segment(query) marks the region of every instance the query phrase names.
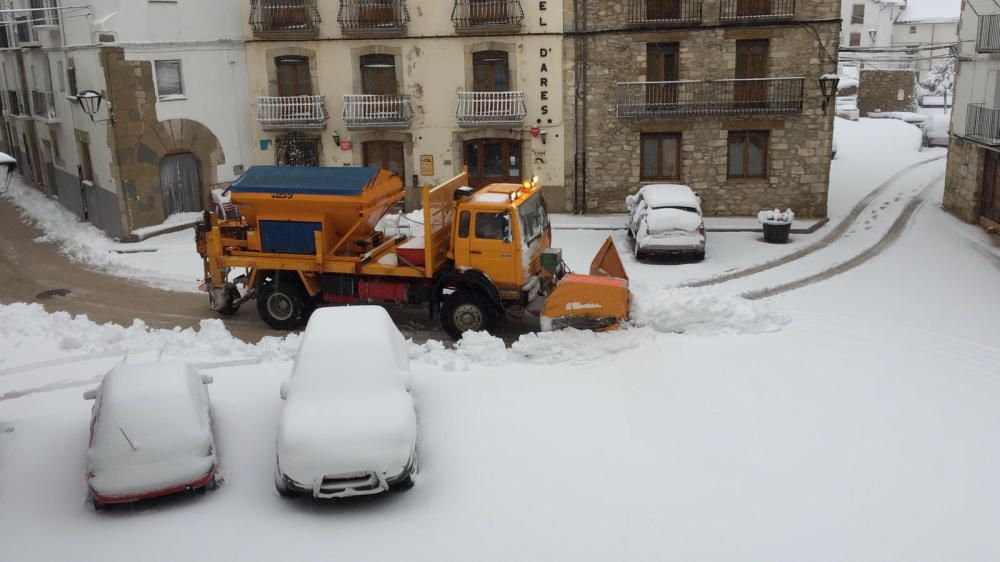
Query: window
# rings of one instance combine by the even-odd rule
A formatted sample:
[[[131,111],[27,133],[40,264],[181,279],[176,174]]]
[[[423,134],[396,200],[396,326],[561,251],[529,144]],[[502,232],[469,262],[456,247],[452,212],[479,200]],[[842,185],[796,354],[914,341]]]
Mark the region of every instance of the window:
[[[397,87],[394,56],[387,54],[372,54],[360,56],[362,87],[362,93],[372,95],[397,95]]]
[[[518,209],[518,216],[521,228],[523,243],[528,246],[550,229],[550,227],[544,200],[540,194],[536,194],[520,205]]]
[[[84,180],[93,183],[94,179],[91,159],[89,145],[87,142],[79,141],[80,161],[80,173],[83,179]]]
[[[681,135],[677,133],[669,133],[665,134],[641,134],[641,180],[645,181],[669,179],[675,180],[680,178],[680,155]]]
[[[681,0],[645,0],[646,16],[646,20],[669,20],[681,18]]]
[[[729,155],[728,174],[729,178],[760,178],[767,177],[769,131],[730,131],[728,138]]]
[[[313,95],[309,59],[305,57],[288,56],[275,58],[278,96],[285,97],[308,95]]]
[[[57,61],[57,69],[59,89],[60,93],[65,93],[66,89],[66,84],[64,68],[64,63],[61,61]]]
[[[509,91],[509,67],[508,54],[503,51],[482,51],[473,54],[473,76],[474,82],[472,90],[482,92],[502,92]]]
[[[910,26],[909,29],[909,33],[912,34],[916,34],[917,32],[917,27],[915,26]]]
[[[864,22],[865,7],[864,4],[853,4],[852,9],[851,24],[863,24]]]
[[[861,34],[857,32],[851,32],[849,40],[849,46],[860,46],[861,42]]]
[[[322,149],[320,137],[308,136],[298,133],[291,133],[275,140],[276,154],[276,164],[280,166],[320,166],[319,160]]]
[[[70,96],[74,96],[80,92],[77,88],[77,82],[74,61],[72,58],[69,58],[67,64],[67,70],[66,70]]]
[[[184,93],[180,60],[156,60],[155,67],[157,90],[159,99],[183,97]]]
[[[467,238],[469,234],[471,218],[471,213],[468,211],[462,211],[460,215],[459,221],[459,225],[458,234],[460,238]]]
[[[505,240],[509,239],[510,223],[509,217],[506,212],[495,213],[481,212],[476,215],[475,233],[476,237],[482,239],[501,240]]]

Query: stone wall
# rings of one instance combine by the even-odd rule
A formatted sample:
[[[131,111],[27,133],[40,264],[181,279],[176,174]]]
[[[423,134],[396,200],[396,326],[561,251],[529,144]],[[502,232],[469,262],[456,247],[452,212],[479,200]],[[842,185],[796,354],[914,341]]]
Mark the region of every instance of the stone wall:
[[[680,180],[700,193],[706,215],[754,215],[764,207],[790,207],[801,217],[826,217],[834,107],[824,113],[818,77],[835,69],[840,27],[838,3],[821,0],[797,2],[798,17],[839,19],[835,21],[814,21],[809,28],[796,24],[710,26],[719,9],[715,0],[704,1],[704,25],[681,30],[626,29],[627,3],[601,3],[590,16],[589,27],[618,26],[620,31],[589,35],[586,107],[586,212],[621,212],[625,196],[640,186],[640,133],[680,131],[682,147]],[[647,43],[679,43],[679,79],[684,80],[725,80],[735,76],[737,40],[765,39],[769,41],[768,77],[804,77],[801,113],[762,115],[758,117],[718,116],[665,116],[630,121],[616,117],[617,81],[645,81]],[[761,179],[728,179],[728,131],[769,130],[770,134],[768,177]],[[571,112],[576,78],[567,71],[566,106]],[[567,200],[572,200],[572,177],[567,177]],[[580,115],[574,125],[582,126]]]
[[[985,149],[971,142],[966,141],[959,137],[951,136],[948,153],[943,204],[945,209],[963,221],[976,224],[979,220],[980,197],[985,156]]]
[[[860,73],[857,104],[860,113],[863,117],[873,112],[904,111],[913,111],[916,105],[914,96],[915,72],[906,70],[862,70]]]

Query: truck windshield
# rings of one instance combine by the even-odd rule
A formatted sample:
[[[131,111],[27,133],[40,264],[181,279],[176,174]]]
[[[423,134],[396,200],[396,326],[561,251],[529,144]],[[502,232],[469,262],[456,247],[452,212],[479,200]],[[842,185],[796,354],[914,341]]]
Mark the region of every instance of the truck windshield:
[[[549,221],[544,200],[539,192],[522,203],[518,210],[519,220],[521,227],[524,245],[529,245],[549,229]]]

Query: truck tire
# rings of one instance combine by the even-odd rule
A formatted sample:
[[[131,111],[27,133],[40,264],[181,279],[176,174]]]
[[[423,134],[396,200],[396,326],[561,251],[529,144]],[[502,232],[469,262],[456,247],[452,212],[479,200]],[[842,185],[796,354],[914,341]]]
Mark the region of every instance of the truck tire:
[[[290,280],[288,276],[276,277],[261,284],[259,293],[256,298],[258,312],[262,319],[271,327],[278,330],[293,330],[299,328],[306,322],[311,308],[308,303],[308,297],[298,278]]]
[[[480,292],[466,289],[460,289],[445,298],[441,312],[441,318],[442,326],[446,333],[456,341],[460,339],[465,331],[483,331],[492,332],[497,318],[496,307]]]

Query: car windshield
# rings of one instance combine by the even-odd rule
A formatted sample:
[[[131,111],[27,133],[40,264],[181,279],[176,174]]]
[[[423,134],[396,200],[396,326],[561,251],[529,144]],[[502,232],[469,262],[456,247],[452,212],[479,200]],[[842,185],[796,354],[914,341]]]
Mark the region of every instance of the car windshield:
[[[522,203],[518,210],[518,214],[525,245],[529,245],[549,229],[549,221],[544,201],[540,193],[537,193]]]

